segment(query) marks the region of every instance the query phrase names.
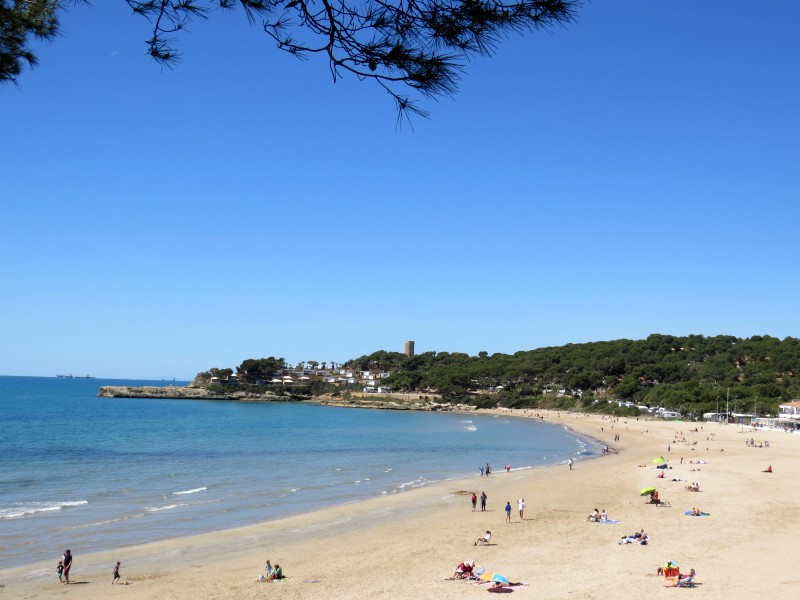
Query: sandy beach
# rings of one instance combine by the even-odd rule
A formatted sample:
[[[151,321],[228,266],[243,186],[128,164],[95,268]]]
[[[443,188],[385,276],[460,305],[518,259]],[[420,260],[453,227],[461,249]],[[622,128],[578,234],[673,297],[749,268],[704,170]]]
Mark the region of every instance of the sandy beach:
[[[800,436],[779,431],[755,431],[743,426],[625,419],[541,411],[546,421],[566,426],[608,444],[612,452],[597,459],[545,468],[505,471],[497,464],[491,477],[479,477],[480,449],[475,450],[475,476],[246,527],[87,555],[76,552],[70,586],[59,584],[54,567],[64,548],[53,548],[53,561],[0,571],[0,597],[19,599],[66,598],[97,599],[244,599],[272,597],[286,599],[426,598],[449,599],[485,596],[488,586],[447,579],[464,559],[527,585],[512,592],[522,598],[662,598],[684,593],[711,598],[795,598],[800,578],[795,576],[793,551],[800,533],[797,515],[800,502]],[[670,559],[684,572],[697,569],[695,589],[674,589],[655,570]],[[280,564],[288,578],[278,583],[257,582],[266,560]],[[648,505],[639,490],[654,485],[670,506]],[[618,524],[588,523],[586,517],[594,508],[605,509]],[[622,536],[645,528],[650,544],[618,544]],[[487,511],[471,511],[471,492],[488,494]],[[662,480],[652,460],[661,455],[670,462]],[[123,585],[111,586],[113,565],[120,560]],[[494,533],[489,546],[472,545],[487,529]],[[523,520],[519,518],[516,501],[523,497],[527,505]],[[533,417],[534,412],[502,411],[503,416]],[[683,512],[698,507],[709,516],[689,517]],[[505,501],[512,502],[511,523],[505,523]],[[689,482],[699,482],[701,492],[685,491]],[[774,473],[761,472],[770,464]],[[756,447],[745,445],[753,437]]]

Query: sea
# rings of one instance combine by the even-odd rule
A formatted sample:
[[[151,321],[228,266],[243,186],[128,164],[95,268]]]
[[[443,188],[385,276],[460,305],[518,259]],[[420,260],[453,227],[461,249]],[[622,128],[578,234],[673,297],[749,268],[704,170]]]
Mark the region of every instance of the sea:
[[[96,396],[102,385],[183,385],[188,382],[0,376],[0,569],[54,558],[67,547],[84,554],[162,539],[238,527],[324,507],[404,492],[412,488],[479,474],[479,466],[489,463],[495,471],[536,468],[600,455],[600,444],[557,425],[529,419],[474,414],[352,409],[291,402],[249,402],[104,398]]]

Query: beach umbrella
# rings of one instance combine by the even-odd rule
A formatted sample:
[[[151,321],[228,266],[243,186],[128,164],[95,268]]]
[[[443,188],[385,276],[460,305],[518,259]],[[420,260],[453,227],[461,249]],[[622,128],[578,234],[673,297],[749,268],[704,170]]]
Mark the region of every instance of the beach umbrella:
[[[654,458],[652,462],[656,464],[662,464],[666,462],[667,462],[663,457]]]
[[[652,487],[647,487],[642,490],[641,489],[640,496],[642,496],[648,495],[656,491],[656,488]]]

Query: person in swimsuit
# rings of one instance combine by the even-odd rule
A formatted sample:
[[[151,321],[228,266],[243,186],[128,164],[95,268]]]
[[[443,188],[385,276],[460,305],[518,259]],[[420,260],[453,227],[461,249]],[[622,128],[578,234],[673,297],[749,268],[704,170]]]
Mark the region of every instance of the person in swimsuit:
[[[65,584],[69,584],[69,575],[73,560],[70,549],[66,549],[62,560],[64,568],[63,570],[64,582]]]

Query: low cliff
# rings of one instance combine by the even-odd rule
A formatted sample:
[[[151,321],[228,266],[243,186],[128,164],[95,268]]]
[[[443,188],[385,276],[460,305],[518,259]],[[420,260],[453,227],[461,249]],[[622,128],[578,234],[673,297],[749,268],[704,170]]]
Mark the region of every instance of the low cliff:
[[[436,402],[437,398],[419,397],[413,398],[391,396],[378,396],[370,394],[358,396],[354,395],[348,398],[327,395],[316,398],[319,403],[328,406],[355,408],[390,410],[446,411],[470,411],[475,410],[475,406],[460,404],[453,404]]]
[[[260,401],[278,401],[287,400],[287,397],[268,394],[258,394],[241,391],[232,391],[228,393],[213,393],[202,387],[158,386],[101,386],[97,396],[115,398],[149,398],[172,399],[219,400]]]

